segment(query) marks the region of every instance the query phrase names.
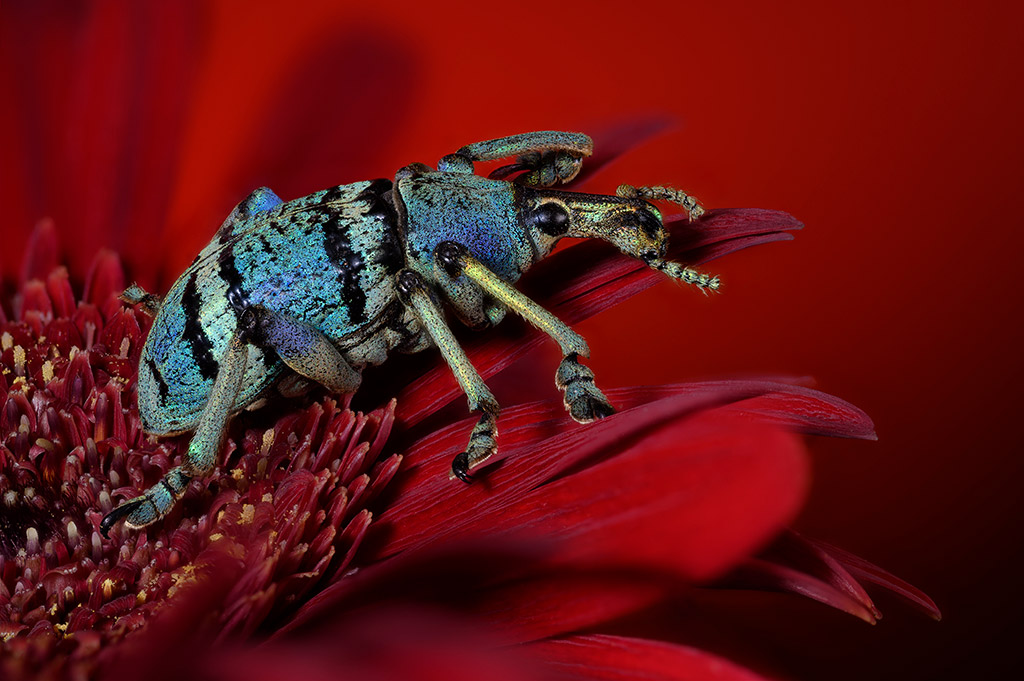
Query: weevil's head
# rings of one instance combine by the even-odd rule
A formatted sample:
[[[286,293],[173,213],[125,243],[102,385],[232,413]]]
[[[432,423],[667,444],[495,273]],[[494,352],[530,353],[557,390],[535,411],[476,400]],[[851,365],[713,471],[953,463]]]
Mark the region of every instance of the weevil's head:
[[[649,264],[664,257],[667,247],[667,232],[663,224],[661,212],[653,205],[641,199],[551,191],[535,191],[525,200],[524,217],[531,238],[541,256],[546,255],[561,237],[598,238],[612,243],[622,252],[642,260]]]

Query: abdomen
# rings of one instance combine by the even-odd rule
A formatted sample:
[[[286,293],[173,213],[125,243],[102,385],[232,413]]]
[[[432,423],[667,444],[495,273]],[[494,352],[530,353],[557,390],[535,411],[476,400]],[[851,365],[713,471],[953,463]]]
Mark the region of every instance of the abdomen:
[[[238,316],[246,304],[258,304],[318,327],[345,352],[348,338],[357,338],[365,349],[364,329],[377,325],[389,302],[395,301],[391,276],[402,266],[401,247],[396,234],[394,211],[380,195],[391,186],[386,180],[337,187],[293,201],[234,225],[216,236],[167,294],[144,346],[139,371],[139,409],[145,430],[159,435],[193,429],[204,407],[219,369],[219,360],[236,328]],[[250,403],[277,378],[284,367],[274,353],[250,346],[245,378],[234,408],[241,409]]]

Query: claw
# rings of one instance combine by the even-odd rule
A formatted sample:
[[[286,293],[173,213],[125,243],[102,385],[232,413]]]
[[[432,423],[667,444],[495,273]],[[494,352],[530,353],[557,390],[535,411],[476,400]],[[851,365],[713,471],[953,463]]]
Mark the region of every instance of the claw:
[[[468,484],[472,482],[473,478],[469,473],[469,457],[468,452],[462,452],[453,459],[451,475]]]
[[[118,521],[130,515],[141,505],[143,498],[138,497],[124,502],[105,516],[100,523],[100,532],[104,538],[109,538],[109,532]]]

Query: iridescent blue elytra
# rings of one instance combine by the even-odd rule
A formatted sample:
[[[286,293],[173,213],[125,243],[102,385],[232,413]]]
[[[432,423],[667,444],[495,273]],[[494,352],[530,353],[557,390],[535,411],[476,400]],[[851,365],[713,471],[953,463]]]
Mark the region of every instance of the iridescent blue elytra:
[[[659,212],[648,200],[675,201],[697,219],[704,210],[690,197],[675,188],[622,186],[614,197],[545,189],[574,179],[593,142],[581,133],[537,132],[468,145],[441,159],[436,170],[419,163],[400,169],[393,180],[366,181],[334,187],[285,203],[267,188],[258,189],[238,205],[162,300],[133,284],[122,297],[156,317],[140,357],[137,404],[144,428],[157,436],[195,430],[182,462],[153,487],[121,504],[101,521],[104,534],[123,518],[129,527],[140,528],[161,518],[186,491],[191,480],[213,471],[230,415],[256,402],[277,380],[281,393],[293,394],[315,382],[339,393],[356,391],[363,367],[382,363],[392,351],[414,352],[436,345],[480,417],[466,450],[453,459],[452,476],[463,480],[496,450],[498,404],[452,335],[445,318],[446,308],[464,323],[477,328],[497,323],[511,310],[556,340],[564,355],[555,377],[571,416],[582,423],[614,412],[579,358],[590,356],[585,340],[512,286],[529,267],[546,256],[562,237],[601,238],[669,276],[708,289],[718,289],[718,280],[664,259],[667,237]],[[474,174],[474,162],[516,158],[485,178]]]
[[[379,364],[386,356],[386,351],[401,341],[394,330],[404,311],[395,294],[393,276],[402,265],[393,209],[380,198],[381,190],[390,189],[391,182],[363,182],[332,188],[291,202],[265,201],[264,210],[240,217],[224,226],[167,293],[143,349],[139,373],[139,412],[146,430],[160,435],[193,429],[208,400],[218,369],[217,358],[223,354],[246,306],[257,304],[314,325],[353,355],[353,364]],[[242,386],[234,402],[236,410],[248,405],[274,381],[286,365],[274,353],[250,344]]]

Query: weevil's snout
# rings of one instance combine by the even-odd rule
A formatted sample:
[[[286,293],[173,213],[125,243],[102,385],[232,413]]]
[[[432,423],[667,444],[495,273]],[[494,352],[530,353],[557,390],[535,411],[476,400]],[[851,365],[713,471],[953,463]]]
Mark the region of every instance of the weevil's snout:
[[[654,261],[664,258],[667,248],[667,232],[663,224],[660,212],[653,206],[643,201],[626,203],[625,209],[615,219],[616,224],[609,238],[620,250],[627,254],[642,260],[650,266]]]
[[[523,213],[523,219],[540,254],[545,255],[557,240],[565,236],[576,238],[596,238],[610,242],[626,254],[645,260],[663,257],[666,249],[667,233],[663,225],[661,215],[657,208],[643,199],[557,192],[534,192]]]

